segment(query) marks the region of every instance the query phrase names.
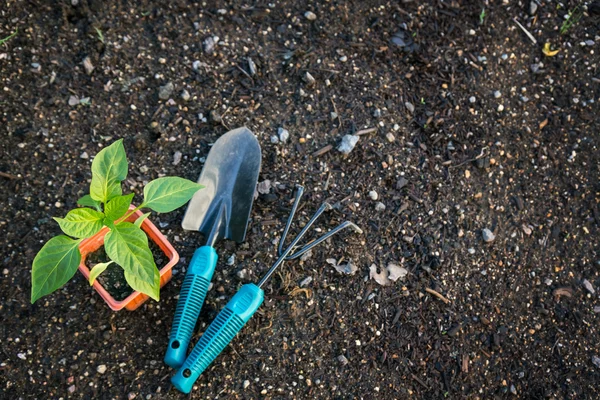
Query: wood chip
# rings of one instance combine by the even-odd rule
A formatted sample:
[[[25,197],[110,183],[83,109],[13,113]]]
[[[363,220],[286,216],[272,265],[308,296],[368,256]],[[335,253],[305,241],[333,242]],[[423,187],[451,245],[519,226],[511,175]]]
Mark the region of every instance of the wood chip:
[[[450,304],[451,302],[451,301],[438,292],[434,290],[429,288],[425,288],[425,290],[426,292],[431,294],[443,301],[446,304]]]
[[[529,38],[533,43],[533,44],[537,44],[537,41],[533,35],[521,24],[514,18],[513,20],[523,31]]]
[[[313,153],[313,156],[317,157],[322,155],[325,154],[330,151],[333,147],[332,145],[328,145],[318,150]]]
[[[539,124],[539,129],[541,130],[545,127],[546,127],[549,121],[547,117],[546,119]]]
[[[462,359],[462,364],[461,369],[463,373],[467,374],[469,370],[469,357],[467,354],[463,354]]]
[[[563,288],[558,288],[553,291],[553,295],[556,297],[564,296],[568,297],[572,297],[573,295],[573,289],[572,289],[569,287],[561,287]]]
[[[369,129],[365,129],[357,131],[354,135],[358,135],[357,136],[368,134],[377,131],[377,128],[367,128]]]
[[[14,175],[2,172],[0,172],[0,177],[2,177],[13,180],[17,179],[21,179],[19,177]]]

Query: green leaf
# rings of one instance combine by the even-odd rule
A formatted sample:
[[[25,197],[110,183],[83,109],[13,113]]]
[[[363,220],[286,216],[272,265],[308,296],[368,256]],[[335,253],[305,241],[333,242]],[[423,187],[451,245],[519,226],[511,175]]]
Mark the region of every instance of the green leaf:
[[[90,188],[90,194],[93,199],[105,203],[111,199],[122,194],[121,181],[126,178],[128,170],[128,166],[122,138],[109,146],[103,149],[97,154],[92,163],[92,180]]]
[[[60,235],[49,240],[38,253],[34,259],[32,267],[32,281],[31,302],[32,304],[40,298],[53,292],[59,288],[72,278],[78,268],[81,258],[78,246],[82,239],[75,240],[63,235]]]
[[[128,210],[134,195],[133,192],[132,194],[119,196],[115,197],[106,204],[105,209],[105,215],[108,220],[115,221],[124,216],[127,211]]]
[[[123,222],[115,226],[105,237],[105,250],[109,257],[124,269],[126,281],[132,288],[145,294],[158,301],[160,288],[160,275],[154,261],[152,253],[148,246],[148,238],[144,232],[133,224],[128,222]]]
[[[110,262],[100,263],[96,264],[90,271],[90,274],[88,279],[90,286],[92,286],[94,282],[99,275],[106,270],[106,268],[114,261],[108,261]]]
[[[79,208],[70,211],[65,218],[54,218],[58,223],[65,234],[77,238],[86,238],[92,236],[102,229],[103,225],[104,214],[100,212],[87,208]]]
[[[134,223],[135,226],[140,227],[145,219],[150,215],[150,213],[146,213],[138,217]]]
[[[88,194],[79,199],[77,202],[78,205],[89,207],[94,207],[96,210],[101,211],[101,204],[100,202],[95,200]]]
[[[190,200],[195,193],[204,186],[188,180],[178,177],[164,177],[152,181],[144,187],[144,206],[148,207],[157,212],[166,213],[174,210],[180,207]]]

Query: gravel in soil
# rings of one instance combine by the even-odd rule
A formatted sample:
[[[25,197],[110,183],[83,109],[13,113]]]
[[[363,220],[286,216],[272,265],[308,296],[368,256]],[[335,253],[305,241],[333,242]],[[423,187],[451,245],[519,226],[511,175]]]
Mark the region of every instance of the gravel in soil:
[[[181,255],[173,280],[161,290],[161,302],[150,301],[136,311],[112,313],[79,274],[55,294],[29,305],[31,261],[44,242],[60,231],[51,217],[64,215],[89,188],[91,160],[102,147],[123,136],[131,166],[125,186],[135,192],[139,204],[145,182],[169,174],[196,180],[212,143],[228,129],[246,125],[256,134],[264,151],[260,182],[272,182],[255,202],[245,244],[221,242],[217,247],[220,260],[198,324],[194,342],[242,283],[257,280],[273,261],[295,183],[306,185],[305,204],[297,216],[303,224],[325,199],[335,206],[321,221],[323,231],[348,218],[364,229],[364,235],[344,233],[318,248],[306,259],[286,263],[266,288],[266,301],[258,313],[197,382],[190,398],[434,398],[598,399],[600,343],[599,156],[599,1],[567,2],[528,1],[292,2],[244,4],[182,1],[130,3],[92,0],[42,2],[19,0],[0,3],[0,39],[18,33],[0,45],[0,261],[0,393],[2,398],[184,398],[169,383],[172,372],[162,361],[185,268],[203,237],[179,228],[184,210],[152,216]],[[390,264],[408,271],[395,282],[383,278]],[[346,134],[358,137],[353,146],[340,147]],[[338,271],[334,266],[352,265],[353,274]],[[369,278],[372,264],[376,274],[386,287]],[[544,55],[545,42],[558,54]],[[535,45],[515,20],[535,38]]]

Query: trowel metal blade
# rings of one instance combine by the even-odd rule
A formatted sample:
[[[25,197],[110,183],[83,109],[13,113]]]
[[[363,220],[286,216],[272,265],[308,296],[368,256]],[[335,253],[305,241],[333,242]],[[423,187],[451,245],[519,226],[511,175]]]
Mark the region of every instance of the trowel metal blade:
[[[197,230],[208,236],[213,229],[218,229],[218,236],[215,240],[225,238],[240,242],[244,240],[261,164],[261,151],[259,143],[253,133],[246,126],[228,132],[220,137],[214,144],[209,152],[198,182],[206,187],[196,192],[189,204],[182,223],[182,227],[187,230]]]

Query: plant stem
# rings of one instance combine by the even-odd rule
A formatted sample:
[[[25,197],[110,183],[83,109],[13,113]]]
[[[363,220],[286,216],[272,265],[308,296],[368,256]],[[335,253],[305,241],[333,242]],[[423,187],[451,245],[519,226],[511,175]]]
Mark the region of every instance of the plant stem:
[[[140,209],[146,206],[144,202],[137,207],[135,209],[131,210],[131,212],[127,214],[122,218],[120,219],[118,223],[114,224],[117,225],[125,221],[133,214]]]

